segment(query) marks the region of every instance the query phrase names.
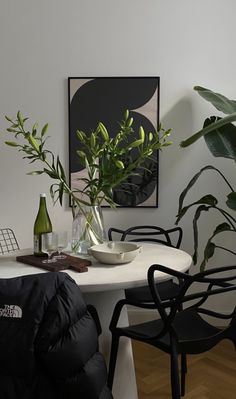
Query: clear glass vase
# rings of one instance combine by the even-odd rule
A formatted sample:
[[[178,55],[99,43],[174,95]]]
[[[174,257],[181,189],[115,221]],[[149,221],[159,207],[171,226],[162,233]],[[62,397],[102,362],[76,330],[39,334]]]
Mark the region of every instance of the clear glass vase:
[[[91,246],[102,243],[105,240],[106,236],[104,225],[103,218],[102,210],[100,206],[91,206],[89,207],[85,207],[77,211],[73,220],[72,229],[72,240],[71,247],[73,252],[81,254],[87,254],[87,251]]]

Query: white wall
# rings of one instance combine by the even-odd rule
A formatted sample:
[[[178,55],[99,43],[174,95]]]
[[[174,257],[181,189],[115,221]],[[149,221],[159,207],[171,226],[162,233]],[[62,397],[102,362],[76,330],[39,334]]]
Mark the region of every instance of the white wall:
[[[14,116],[19,108],[33,122],[37,121],[42,125],[48,121],[50,125],[51,147],[55,153],[59,153],[62,161],[68,171],[68,121],[67,76],[161,76],[161,117],[164,127],[173,129],[174,145],[160,155],[159,209],[132,209],[104,210],[106,225],[127,226],[140,223],[154,223],[165,226],[173,226],[177,211],[178,197],[187,182],[198,169],[208,163],[218,164],[233,178],[233,163],[225,160],[215,160],[208,151],[203,140],[185,150],[179,148],[179,142],[201,127],[204,118],[215,111],[192,90],[194,85],[202,85],[236,99],[235,76],[236,65],[235,44],[236,30],[235,26],[236,4],[234,0],[165,1],[157,0],[67,0],[11,0],[1,1],[0,12],[0,128],[3,133],[6,126],[4,115]],[[1,184],[0,203],[0,227],[10,226],[16,231],[21,247],[31,246],[33,225],[38,207],[39,192],[48,192],[48,206],[54,227],[64,225],[71,228],[71,213],[67,206],[53,208],[49,195],[50,180],[45,176],[27,176],[30,167],[15,150],[5,146],[6,135],[0,134],[0,180]],[[214,190],[218,195],[222,189],[218,178],[204,179],[193,193],[202,195]],[[182,223],[185,233],[183,248],[192,254],[191,216],[187,216]],[[202,223],[201,242],[205,241],[210,228],[209,222]],[[233,261],[217,255],[217,263]]]

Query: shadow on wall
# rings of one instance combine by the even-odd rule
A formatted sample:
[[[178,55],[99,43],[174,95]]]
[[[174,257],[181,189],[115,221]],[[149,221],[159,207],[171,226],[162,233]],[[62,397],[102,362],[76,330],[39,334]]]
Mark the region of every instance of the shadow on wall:
[[[171,171],[175,171],[178,170],[181,161],[185,162],[183,158],[183,153],[185,154],[184,157],[191,153],[191,151],[183,151],[179,146],[180,142],[184,139],[190,134],[194,131],[193,125],[194,121],[194,114],[192,102],[190,97],[184,97],[179,101],[161,118],[161,122],[165,128],[172,128],[172,133],[171,138],[173,142],[173,145],[169,147],[165,153],[161,154],[160,170],[168,169],[168,172],[171,176]]]
[[[172,134],[170,138],[174,143],[159,154],[159,200],[158,198],[159,206],[157,209],[149,208],[137,212],[137,208],[130,208],[127,216],[127,210],[121,208],[111,212],[104,208],[104,213],[106,225],[126,228],[134,225],[149,224],[154,224],[153,215],[159,221],[155,224],[166,226],[173,226],[175,222],[175,218],[178,208],[178,197],[184,186],[189,179],[191,171],[186,166],[191,162],[192,152],[195,153],[196,148],[185,151],[179,148],[179,143],[193,131],[193,107],[191,97],[182,98],[182,99],[161,118],[161,123],[164,129],[172,128]],[[196,169],[196,165],[192,164],[193,171]]]

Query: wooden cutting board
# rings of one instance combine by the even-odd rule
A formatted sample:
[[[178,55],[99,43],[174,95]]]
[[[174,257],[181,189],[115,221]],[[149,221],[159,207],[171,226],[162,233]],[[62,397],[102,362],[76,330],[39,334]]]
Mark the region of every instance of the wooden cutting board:
[[[59,259],[54,263],[44,263],[41,261],[45,259],[45,257],[39,257],[32,255],[25,255],[17,256],[16,259],[19,262],[27,264],[43,269],[50,271],[59,271],[63,270],[70,269],[74,270],[80,273],[83,272],[87,272],[88,270],[88,266],[92,265],[91,264],[91,261],[77,257],[75,257],[65,254],[67,258],[63,259]]]

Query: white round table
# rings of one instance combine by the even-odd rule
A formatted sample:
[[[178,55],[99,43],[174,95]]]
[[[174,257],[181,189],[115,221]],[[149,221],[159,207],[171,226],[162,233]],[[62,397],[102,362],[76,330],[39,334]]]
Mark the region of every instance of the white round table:
[[[111,336],[109,329],[109,324],[114,307],[117,301],[125,297],[124,289],[140,286],[147,284],[147,270],[153,264],[160,264],[182,272],[186,271],[190,268],[192,261],[191,256],[184,251],[157,244],[142,243],[142,251],[133,261],[127,264],[115,265],[104,265],[91,258],[92,262],[87,273],[80,273],[70,270],[65,270],[76,282],[84,294],[86,302],[94,305],[98,311],[103,331],[100,338],[100,349],[107,360],[109,355]],[[124,338],[120,343],[113,389],[114,399],[138,399],[134,369],[132,350],[130,340]],[[0,255],[0,278],[8,278],[44,272],[44,270],[35,267],[20,263],[15,260],[16,253],[9,255]],[[120,325],[128,325],[128,320],[127,312],[124,311],[120,320]],[[156,274],[158,281],[163,281],[168,277],[163,273]],[[26,250],[19,252],[22,254],[29,254],[31,250]]]

